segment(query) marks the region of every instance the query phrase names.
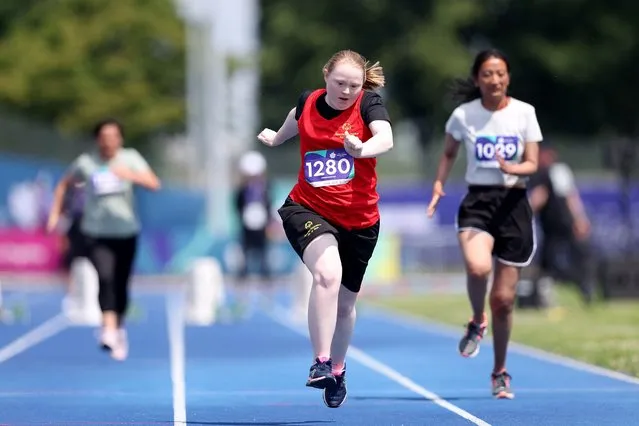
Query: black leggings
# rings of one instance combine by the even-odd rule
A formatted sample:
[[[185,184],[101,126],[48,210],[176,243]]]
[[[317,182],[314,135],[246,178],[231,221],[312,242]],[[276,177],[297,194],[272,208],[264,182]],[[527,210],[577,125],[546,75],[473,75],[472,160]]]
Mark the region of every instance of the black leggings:
[[[123,238],[95,238],[87,237],[87,249],[88,257],[95,268],[99,279],[99,302],[102,312],[109,311],[114,311],[122,320],[128,308],[129,292],[129,283],[137,248],[137,236]]]

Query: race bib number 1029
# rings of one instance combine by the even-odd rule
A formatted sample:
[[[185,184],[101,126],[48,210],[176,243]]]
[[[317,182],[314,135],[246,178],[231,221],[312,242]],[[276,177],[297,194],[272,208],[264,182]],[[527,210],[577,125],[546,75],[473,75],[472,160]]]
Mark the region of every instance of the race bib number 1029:
[[[306,181],[311,185],[315,187],[331,186],[344,184],[352,180],[355,175],[355,171],[354,158],[347,153],[343,148],[338,149],[333,149],[307,152],[304,156],[304,172]]]
[[[497,154],[507,161],[511,161],[516,159],[519,149],[519,138],[516,136],[479,136],[475,142],[475,155],[479,166],[484,167],[499,167],[497,160]]]

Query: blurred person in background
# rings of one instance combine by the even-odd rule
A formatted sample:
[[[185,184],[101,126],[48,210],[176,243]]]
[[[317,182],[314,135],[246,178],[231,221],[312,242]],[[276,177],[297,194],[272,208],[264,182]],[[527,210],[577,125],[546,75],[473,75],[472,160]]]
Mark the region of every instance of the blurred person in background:
[[[45,232],[48,214],[51,207],[52,179],[48,172],[40,170],[32,181],[24,181],[11,185],[8,196],[8,209],[12,219],[16,226],[21,229],[30,231]]]
[[[51,207],[52,201],[53,183],[53,179],[50,173],[46,171],[39,171],[36,175],[33,184],[36,198],[37,208],[37,229],[41,232],[46,232],[46,226],[48,217],[48,213]]]
[[[108,118],[96,124],[93,133],[97,143],[97,149],[80,155],[72,164],[56,188],[47,227],[50,232],[55,229],[61,216],[63,200],[69,187],[78,183],[85,183],[85,199],[81,225],[81,231],[85,238],[87,255],[97,272],[99,283],[99,303],[103,316],[100,344],[115,360],[124,360],[128,355],[128,340],[125,328],[125,321],[129,300],[129,285],[136,253],[140,226],[134,204],[134,184],[152,190],[160,189],[160,181],[137,150],[123,147],[124,132],[120,122]]]
[[[243,263],[238,276],[243,281],[248,275],[252,259],[259,265],[259,274],[262,280],[268,281],[271,275],[267,257],[269,229],[273,223],[271,211],[271,200],[270,185],[266,175],[267,164],[265,158],[258,151],[250,151],[241,156],[239,163],[239,170],[241,177],[241,181],[236,191],[235,199],[236,211],[239,218],[241,233],[240,238],[243,255]]]
[[[303,92],[278,131],[264,129],[257,138],[267,146],[278,146],[299,133],[301,162],[297,182],[279,212],[288,241],[312,274],[313,280],[308,309],[308,327],[314,355],[306,385],[323,390],[323,402],[330,408],[340,407],[347,397],[345,359],[354,329],[356,317],[355,305],[369,261],[376,247],[380,225],[377,186],[376,157],[393,148],[393,135],[389,115],[380,96],[374,91],[384,86],[385,80],[380,63],[369,64],[358,52],[343,50],[332,56],[323,69],[325,88]]]
[[[572,170],[566,163],[558,162],[557,152],[548,146],[540,151],[540,164],[538,172],[531,177],[529,199],[534,212],[538,215],[540,227],[543,233],[543,242],[540,248],[539,264],[540,268],[539,281],[550,282],[554,279],[566,280],[577,284],[584,300],[588,304],[592,301],[595,293],[596,267],[590,247],[590,223],[577,188]]]
[[[474,357],[479,353],[480,343],[488,326],[488,318],[485,312],[485,302],[489,277],[493,269],[493,257],[496,258],[489,300],[492,316],[494,363],[491,379],[493,397],[510,399],[514,397],[511,387],[511,377],[506,368],[507,351],[512,327],[513,312],[521,268],[529,265],[534,256],[536,247],[533,225],[533,213],[527,197],[526,183],[528,177],[537,171],[539,151],[542,135],[534,107],[507,94],[510,81],[510,65],[505,55],[497,50],[491,49],[477,53],[468,80],[457,80],[454,95],[463,102],[453,112],[447,121],[444,152],[440,160],[427,213],[432,218],[440,198],[444,195],[443,188],[461,146],[465,147],[467,162],[465,179],[469,190],[459,206],[456,225],[467,274],[467,290],[473,313],[459,344],[459,353],[466,358]]]
[[[72,296],[74,289],[73,275],[71,273],[73,264],[76,259],[87,256],[85,249],[85,241],[81,229],[82,214],[85,200],[84,187],[84,183],[76,183],[69,186],[65,194],[62,204],[61,211],[64,218],[66,230],[62,238],[62,248],[63,252],[62,261],[62,271],[67,282],[67,287],[66,289],[67,295],[64,302],[68,310],[74,302]]]

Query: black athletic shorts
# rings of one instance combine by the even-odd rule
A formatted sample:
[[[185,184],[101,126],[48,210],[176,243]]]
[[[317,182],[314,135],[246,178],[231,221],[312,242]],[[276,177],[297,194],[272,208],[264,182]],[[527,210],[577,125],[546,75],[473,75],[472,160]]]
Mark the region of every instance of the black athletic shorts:
[[[457,218],[457,227],[458,231],[473,229],[489,233],[494,239],[493,255],[502,263],[509,265],[524,267],[530,265],[536,250],[536,244],[532,209],[529,203],[526,188],[511,188],[487,186],[470,186],[468,191],[459,208]]]
[[[287,198],[284,204],[278,211],[281,218],[286,235],[292,247],[302,260],[304,251],[311,241],[320,235],[327,233],[333,234],[338,242],[339,255],[342,261],[342,285],[352,292],[359,292],[369,262],[377,243],[380,225],[379,221],[374,225],[365,229],[346,230],[329,222],[318,213]]]

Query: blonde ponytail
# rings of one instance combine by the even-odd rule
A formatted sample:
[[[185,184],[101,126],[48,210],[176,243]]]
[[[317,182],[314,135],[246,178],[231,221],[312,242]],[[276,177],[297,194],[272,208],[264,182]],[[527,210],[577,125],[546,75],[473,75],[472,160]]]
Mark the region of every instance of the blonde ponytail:
[[[378,61],[368,67],[368,63],[365,64],[365,77],[364,81],[363,88],[367,90],[376,90],[384,87],[385,83],[385,77],[383,73],[383,68]]]

